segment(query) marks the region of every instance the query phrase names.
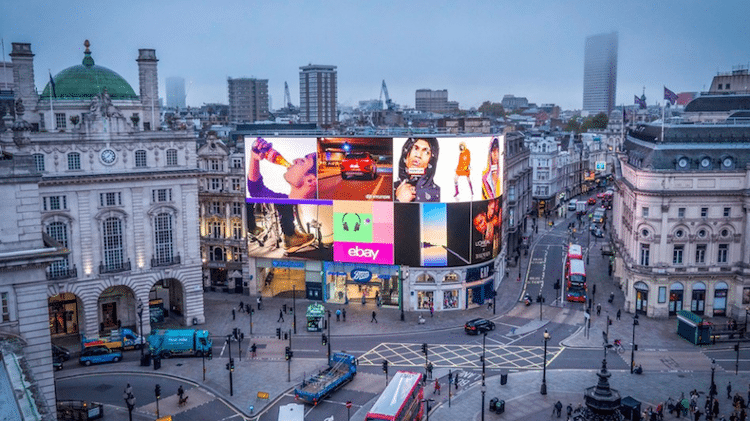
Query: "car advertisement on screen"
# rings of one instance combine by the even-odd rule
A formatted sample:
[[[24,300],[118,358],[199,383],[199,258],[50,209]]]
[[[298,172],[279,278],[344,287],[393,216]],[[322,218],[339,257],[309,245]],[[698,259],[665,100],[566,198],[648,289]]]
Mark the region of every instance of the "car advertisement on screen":
[[[248,136],[245,140],[245,153],[247,177],[247,202],[283,203],[296,204],[302,203],[311,204],[317,203],[318,179],[317,138],[281,138],[277,137],[268,139]]]
[[[333,209],[334,237],[334,257],[335,261],[383,264],[393,264],[393,241],[394,225],[393,204],[389,202],[343,201],[334,201]]]
[[[495,198],[501,194],[501,139],[486,137],[413,137],[411,138],[395,138],[393,142],[394,152],[394,202],[465,202]]]
[[[477,263],[491,259],[497,256],[500,247],[501,239],[501,229],[502,217],[501,200],[499,198],[486,201],[472,203],[472,263]]]
[[[247,221],[248,255],[256,257],[275,258],[290,257],[329,261],[333,259],[333,242],[334,238],[333,211],[333,206],[323,205],[264,203],[247,203]]]
[[[361,200],[392,201],[393,167],[392,138],[318,138],[318,154],[320,161],[318,172],[318,195],[319,199],[342,200]]]

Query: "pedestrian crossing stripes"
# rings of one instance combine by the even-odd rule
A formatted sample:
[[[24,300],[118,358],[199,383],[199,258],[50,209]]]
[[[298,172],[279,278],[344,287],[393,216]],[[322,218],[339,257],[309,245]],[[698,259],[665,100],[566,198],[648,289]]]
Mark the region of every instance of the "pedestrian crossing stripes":
[[[543,365],[544,352],[542,346],[521,346],[485,345],[485,363],[487,369],[541,369]],[[358,358],[359,365],[380,366],[385,359],[393,366],[423,366],[425,362],[425,357],[420,344],[392,343],[382,343]],[[448,368],[481,369],[482,345],[466,345],[450,344],[444,345],[430,344],[428,348],[428,359],[434,368]],[[554,346],[547,346],[547,363],[551,362],[565,348]]]

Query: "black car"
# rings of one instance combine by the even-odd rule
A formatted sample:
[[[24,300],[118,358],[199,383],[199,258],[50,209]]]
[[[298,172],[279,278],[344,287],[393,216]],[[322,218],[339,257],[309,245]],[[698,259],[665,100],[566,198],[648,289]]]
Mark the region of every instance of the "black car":
[[[492,321],[482,318],[478,318],[467,321],[464,327],[466,333],[478,335],[477,334],[486,332],[491,331],[495,329],[495,325]]]
[[[604,237],[604,233],[600,227],[593,225],[590,230],[592,236],[599,238],[603,238]]]
[[[52,345],[52,350],[53,358],[56,358],[62,360],[60,361],[65,361],[69,360],[70,356],[70,351],[67,349],[63,347],[53,344]]]

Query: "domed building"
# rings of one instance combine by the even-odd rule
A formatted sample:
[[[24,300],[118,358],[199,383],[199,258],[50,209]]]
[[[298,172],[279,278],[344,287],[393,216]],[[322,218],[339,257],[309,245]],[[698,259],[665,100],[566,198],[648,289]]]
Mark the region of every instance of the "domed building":
[[[23,239],[41,229],[45,241],[61,249],[51,264],[35,266],[41,278],[27,281],[21,290],[18,284],[0,279],[0,292],[9,318],[0,324],[0,338],[14,336],[25,340],[25,353],[45,400],[53,412],[55,399],[50,342],[75,348],[80,346],[80,334],[88,338],[111,334],[124,327],[146,336],[152,328],[152,321],[193,326],[204,323],[203,295],[198,220],[198,176],[195,134],[191,131],[161,131],[159,121],[157,61],[154,49],[140,49],[136,60],[139,70],[138,92],[119,73],[95,63],[88,40],[82,61],[54,75],[39,94],[34,82],[33,54],[29,43],[12,43],[14,119],[0,135],[0,151],[8,156],[28,159],[38,180],[38,191],[19,187],[7,209],[21,209],[18,223],[3,221],[0,253],[9,251],[7,234]],[[48,308],[48,317],[39,317],[39,308]]]

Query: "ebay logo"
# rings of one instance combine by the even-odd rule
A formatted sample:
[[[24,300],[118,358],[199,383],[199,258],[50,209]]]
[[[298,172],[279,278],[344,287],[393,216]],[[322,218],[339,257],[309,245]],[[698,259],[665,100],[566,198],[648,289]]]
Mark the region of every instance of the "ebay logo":
[[[372,263],[381,264],[393,264],[393,249],[391,244],[373,243],[336,242],[334,242],[334,260],[344,262]]]

